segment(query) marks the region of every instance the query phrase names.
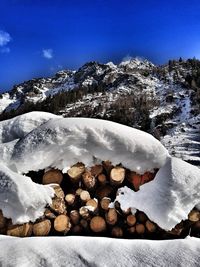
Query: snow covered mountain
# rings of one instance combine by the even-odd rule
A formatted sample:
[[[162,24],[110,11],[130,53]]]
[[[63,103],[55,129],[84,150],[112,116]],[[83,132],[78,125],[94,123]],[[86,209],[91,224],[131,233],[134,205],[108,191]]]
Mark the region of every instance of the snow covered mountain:
[[[12,90],[0,96],[0,119],[4,120],[26,112],[35,110],[46,111],[61,115],[65,117],[93,117],[107,119],[115,121],[144,130],[151,133],[165,145],[172,155],[179,157],[200,167],[200,115],[199,111],[200,91],[198,81],[198,72],[200,68],[200,62],[194,59],[174,61],[162,66],[157,66],[146,60],[136,58],[126,60],[117,65],[110,62],[106,64],[102,64],[95,62],[89,62],[76,71],[63,70],[56,73],[54,77],[33,79],[18,85],[14,86]]]

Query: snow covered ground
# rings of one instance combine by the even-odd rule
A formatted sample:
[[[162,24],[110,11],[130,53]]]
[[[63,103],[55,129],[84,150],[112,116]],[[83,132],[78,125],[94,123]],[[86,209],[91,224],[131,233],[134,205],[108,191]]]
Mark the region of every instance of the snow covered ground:
[[[189,237],[183,240],[156,241],[146,240],[129,240],[98,237],[35,237],[22,239],[10,237],[0,236],[0,262],[2,267],[36,267],[40,266],[45,267],[52,267],[69,266],[80,267],[85,266],[98,267],[111,267],[115,266],[122,267],[128,267],[139,266],[144,267],[148,266],[161,267],[171,266],[178,267],[195,267],[199,266],[200,258],[200,239]]]

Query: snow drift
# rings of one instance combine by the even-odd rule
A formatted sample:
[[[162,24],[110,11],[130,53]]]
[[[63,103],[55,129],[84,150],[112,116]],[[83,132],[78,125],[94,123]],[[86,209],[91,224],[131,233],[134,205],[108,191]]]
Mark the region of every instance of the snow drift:
[[[32,221],[41,215],[43,209],[45,204],[49,203],[52,191],[42,185],[38,186],[27,177],[21,175],[32,170],[36,171],[50,167],[61,169],[64,173],[72,164],[82,161],[86,166],[90,166],[97,162],[104,160],[111,160],[114,165],[121,163],[125,167],[140,174],[157,168],[160,169],[156,176],[154,181],[142,186],[139,192],[134,192],[125,187],[120,190],[124,195],[119,194],[119,199],[124,208],[131,207],[144,211],[150,219],[168,231],[183,219],[186,219],[187,215],[192,208],[199,203],[200,175],[199,169],[178,159],[171,158],[166,150],[160,142],[150,135],[144,132],[122,125],[112,122],[94,119],[78,118],[63,118],[47,113],[33,112],[4,122],[0,122],[1,136],[0,153],[0,173],[2,180],[6,177],[6,183],[10,183],[15,186],[8,186],[6,198],[4,192],[5,188],[1,183],[0,204],[4,214],[9,216],[16,222],[23,222]],[[13,198],[12,193],[14,193],[15,206],[11,206],[10,202]],[[34,213],[39,206],[42,206],[38,213]],[[20,207],[15,213],[14,210],[18,204]],[[7,202],[2,200],[7,199]]]

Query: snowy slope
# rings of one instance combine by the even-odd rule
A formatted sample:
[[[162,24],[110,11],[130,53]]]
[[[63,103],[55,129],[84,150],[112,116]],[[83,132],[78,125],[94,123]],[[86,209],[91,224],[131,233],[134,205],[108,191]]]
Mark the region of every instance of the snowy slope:
[[[172,266],[177,267],[182,267],[186,266],[193,267],[199,266],[200,258],[200,239],[188,237],[183,240],[154,241],[148,240],[129,240],[92,237],[35,237],[22,239],[18,238],[0,236],[0,262],[2,267],[23,267],[28,266],[33,267],[44,266],[42,267],[79,266],[91,266],[100,267],[104,266],[109,267],[113,266],[124,267],[142,266],[143,267],[149,266],[160,267]]]

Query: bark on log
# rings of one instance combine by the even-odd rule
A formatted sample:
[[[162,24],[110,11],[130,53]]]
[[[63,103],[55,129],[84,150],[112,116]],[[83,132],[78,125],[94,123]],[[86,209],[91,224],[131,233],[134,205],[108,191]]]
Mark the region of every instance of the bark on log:
[[[54,228],[57,232],[61,232],[65,234],[71,229],[71,225],[69,217],[65,215],[59,215],[59,217],[58,215],[54,221]]]
[[[82,175],[82,179],[85,186],[88,190],[91,190],[95,188],[96,184],[96,178],[88,171],[86,172]]]
[[[102,164],[103,167],[107,175],[110,176],[110,173],[113,167],[113,166],[109,160],[105,160],[107,161],[103,161]]]
[[[52,199],[52,204],[50,205],[50,209],[55,212],[59,214],[65,214],[66,212],[66,207],[65,203],[63,199],[59,198],[55,197],[57,198]]]
[[[109,208],[109,209],[105,216],[106,220],[106,222],[110,225],[115,225],[118,219],[118,216],[116,210],[113,208]]]
[[[142,185],[153,180],[155,177],[156,173],[146,172],[141,176],[141,185]]]
[[[103,171],[103,166],[99,164],[98,165],[92,166],[90,171],[92,176],[96,177],[102,173]]]
[[[111,199],[107,197],[103,197],[105,198],[101,199],[100,205],[101,207],[104,211],[108,211],[109,209],[109,204],[111,203]]]
[[[125,169],[121,167],[117,166],[118,167],[115,167],[111,170],[110,175],[110,183],[113,185],[121,185],[123,182],[125,178]]]
[[[56,216],[50,209],[46,209],[44,214],[47,219],[55,219],[56,217]]]
[[[11,223],[9,223],[8,226],[7,231],[7,235],[11,236],[20,237],[27,237],[31,236],[33,227],[31,223],[27,223],[19,225],[14,225]]]
[[[78,163],[74,165],[67,171],[67,172],[72,182],[78,182],[80,180],[82,175],[85,171],[85,165],[82,163]]]
[[[93,232],[98,233],[104,232],[106,229],[106,223],[103,217],[97,216],[96,216],[92,218],[90,222],[90,227]]]
[[[51,169],[53,170],[50,170],[44,173],[43,178],[43,184],[50,184],[52,183],[61,184],[62,180],[63,180],[63,176],[61,172],[60,171],[56,169]]]
[[[129,226],[134,226],[136,223],[136,217],[134,215],[130,214],[131,215],[128,215],[126,220],[127,220],[128,227]]]
[[[33,234],[36,236],[47,236],[49,233],[51,229],[51,221],[47,219],[46,219],[39,221],[35,223],[34,222],[33,229]]]
[[[53,188],[55,192],[55,197],[57,197],[63,199],[64,199],[65,195],[63,190],[62,189],[59,185],[52,185]]]

